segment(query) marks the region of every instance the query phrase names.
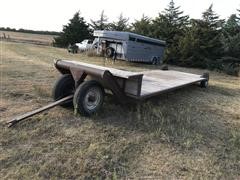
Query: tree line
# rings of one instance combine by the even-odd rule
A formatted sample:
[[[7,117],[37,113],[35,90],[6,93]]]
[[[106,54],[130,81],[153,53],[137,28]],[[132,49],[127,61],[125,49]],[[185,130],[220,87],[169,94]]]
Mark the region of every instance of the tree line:
[[[159,13],[157,17],[153,18],[143,15],[141,19],[136,20],[132,23],[129,23],[129,19],[120,14],[117,21],[109,22],[107,17],[104,13],[104,11],[101,12],[99,19],[93,20],[88,24],[83,17],[81,17],[79,12],[77,12],[67,25],[64,26],[60,36],[55,38],[54,46],[65,47],[70,44],[76,43],[88,38],[92,38],[93,30],[106,30],[127,31],[159,39],[165,40],[167,43],[164,59],[167,63],[181,66],[194,67],[223,70],[227,69],[228,73],[233,74],[239,73],[240,53],[240,10],[238,9],[227,19],[221,19],[213,9],[213,5],[210,5],[202,14],[202,19],[192,19],[182,11],[180,6],[176,6],[173,0],[170,1],[170,2],[163,12]]]
[[[4,28],[6,27],[0,27],[0,30],[5,31],[18,32],[27,33],[36,34],[51,35],[59,35],[59,32],[53,31],[46,31],[32,30],[20,28],[21,29],[12,28],[8,27]]]

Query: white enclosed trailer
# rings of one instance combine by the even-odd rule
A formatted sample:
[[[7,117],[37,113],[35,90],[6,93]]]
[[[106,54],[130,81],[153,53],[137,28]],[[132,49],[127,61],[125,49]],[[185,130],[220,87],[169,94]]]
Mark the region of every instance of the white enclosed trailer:
[[[108,57],[125,60],[129,61],[140,62],[149,62],[154,64],[158,64],[161,63],[164,52],[164,49],[166,45],[166,42],[161,40],[156,39],[128,32],[112,31],[94,31],[94,36],[96,37],[95,42],[95,43],[99,44],[97,46],[97,52],[99,53],[103,53]]]

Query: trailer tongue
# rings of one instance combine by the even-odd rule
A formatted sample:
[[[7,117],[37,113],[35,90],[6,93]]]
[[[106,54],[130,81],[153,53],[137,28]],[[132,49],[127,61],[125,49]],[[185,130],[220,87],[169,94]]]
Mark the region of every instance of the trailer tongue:
[[[130,101],[138,101],[170,91],[189,85],[198,83],[202,87],[207,87],[209,78],[208,74],[199,75],[175,71],[153,70],[152,71],[136,72],[125,71],[117,69],[73,61],[63,60],[55,60],[55,66],[62,75],[57,81],[53,90],[53,97],[55,102],[33,111],[20,116],[8,122],[9,126],[10,127],[23,120],[34,115],[59,105],[64,107],[74,105],[74,107],[78,112],[80,114],[84,116],[90,116],[100,109],[103,104],[105,92],[106,89],[115,96],[120,103],[126,103]]]
[[[72,100],[73,96],[74,95],[70,95],[68,96],[63,98],[59,100],[49,104],[45,106],[38,109],[34,110],[30,112],[28,112],[9,121],[7,122],[8,126],[8,127],[12,127],[13,126],[21,121],[22,121],[32,116],[40,113],[47,110],[52,108],[61,104],[63,104],[67,102]]]

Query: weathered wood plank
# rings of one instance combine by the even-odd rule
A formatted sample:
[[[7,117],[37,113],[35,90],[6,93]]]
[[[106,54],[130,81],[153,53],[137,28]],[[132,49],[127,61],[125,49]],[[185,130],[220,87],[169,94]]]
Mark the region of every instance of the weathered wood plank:
[[[153,70],[155,71],[151,71],[141,72],[144,74],[142,83],[141,96],[142,97],[147,96],[151,96],[151,95],[163,92],[190,84],[191,84],[205,80],[199,75],[175,71],[171,71]]]

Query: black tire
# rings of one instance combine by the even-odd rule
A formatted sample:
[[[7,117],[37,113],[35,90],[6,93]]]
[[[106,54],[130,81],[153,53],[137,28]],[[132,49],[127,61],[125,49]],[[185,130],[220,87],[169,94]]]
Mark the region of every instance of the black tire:
[[[209,87],[208,86],[209,77],[209,73],[205,73],[200,77],[207,79],[200,82],[200,87],[205,88]]]
[[[95,112],[101,108],[104,100],[104,90],[100,83],[94,80],[92,80],[84,82],[76,89],[73,100],[74,107],[80,115],[86,116],[90,116],[95,113]]]
[[[203,88],[207,88],[208,86],[208,81],[206,80],[200,82],[200,87]]]
[[[75,89],[75,82],[71,74],[64,74],[57,80],[53,88],[53,90],[52,95],[54,100],[56,101],[69,95],[73,94]],[[73,106],[73,104],[72,100],[61,105],[63,107],[69,107]]]
[[[168,65],[164,65],[161,67],[161,71],[162,70],[166,71],[169,70]]]
[[[112,58],[114,54],[114,49],[111,47],[109,47],[107,48],[105,53],[107,58]]]
[[[155,64],[159,66],[161,63],[160,59],[158,57],[157,59],[157,63]]]
[[[159,62],[157,58],[158,57],[154,57],[152,60],[152,64],[154,65],[158,65],[158,61]]]

